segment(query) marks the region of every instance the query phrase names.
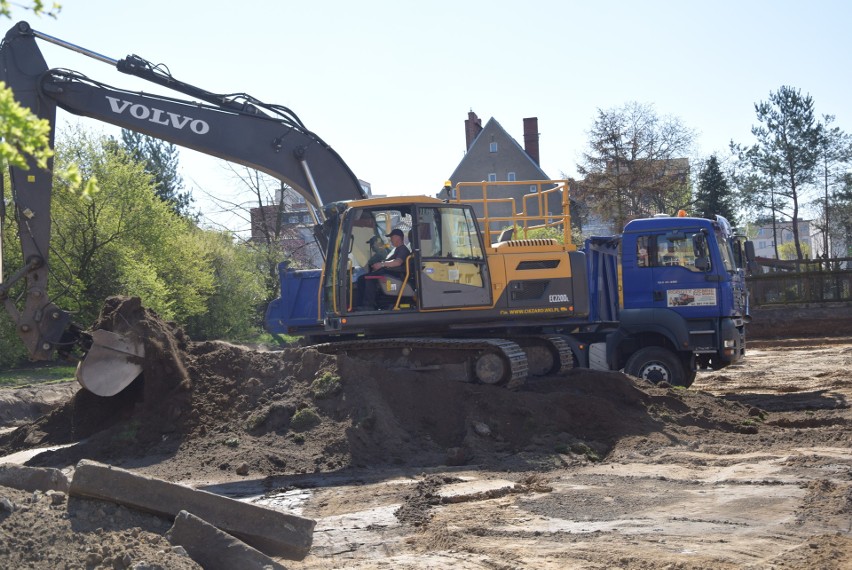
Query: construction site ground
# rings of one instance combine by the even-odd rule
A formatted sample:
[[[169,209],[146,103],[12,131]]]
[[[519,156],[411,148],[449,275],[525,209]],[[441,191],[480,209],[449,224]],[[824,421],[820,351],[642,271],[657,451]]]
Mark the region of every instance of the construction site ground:
[[[215,342],[193,343],[178,330],[139,307],[126,307],[147,333],[146,379],[112,399],[97,398],[69,384],[0,391],[0,417],[7,423],[0,439],[0,460],[71,471],[84,458],[316,519],[312,550],[304,559],[279,561],[289,568],[425,568],[498,569],[521,568],[636,568],[645,569],[752,568],[843,569],[852,566],[852,331],[821,329],[843,336],[798,338],[793,327],[751,340],[745,363],[717,371],[701,371],[690,390],[651,386],[619,373],[574,370],[567,375],[532,379],[519,391],[462,383],[430,373],[396,370],[391,362],[369,363],[295,347],[271,352]],[[172,521],[106,502],[57,497],[0,487],[0,568],[198,568],[197,564],[162,538]],[[45,414],[37,417],[21,417],[26,408]]]

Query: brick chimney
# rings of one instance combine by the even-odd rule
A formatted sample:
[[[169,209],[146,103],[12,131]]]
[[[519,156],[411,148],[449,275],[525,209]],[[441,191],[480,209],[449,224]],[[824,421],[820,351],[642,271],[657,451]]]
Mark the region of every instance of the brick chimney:
[[[465,120],[466,150],[469,150],[474,140],[482,130],[481,119],[471,110],[468,114],[468,119]]]
[[[540,165],[539,148],[539,141],[538,122],[537,117],[523,118],[524,132],[524,147],[526,152],[537,165]]]

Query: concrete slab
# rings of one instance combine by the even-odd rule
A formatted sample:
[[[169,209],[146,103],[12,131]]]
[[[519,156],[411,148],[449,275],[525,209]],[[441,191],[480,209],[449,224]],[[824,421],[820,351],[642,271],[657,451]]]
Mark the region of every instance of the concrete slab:
[[[69,480],[63,472],[57,469],[28,467],[10,463],[2,463],[0,467],[0,485],[27,491],[46,491],[53,490],[68,493],[69,489]]]
[[[77,464],[71,483],[69,493],[75,496],[96,498],[113,502],[173,519],[183,510],[190,512],[218,528],[235,536],[268,555],[299,559],[303,558],[310,549],[316,521],[183,486],[130,472],[122,469],[87,460],[83,460]]]
[[[285,567],[233,536],[220,530],[202,519],[186,511],[180,511],[177,516],[171,529],[167,532],[166,537],[173,545],[183,547],[194,561],[198,563],[206,570],[232,570],[238,568],[242,570],[284,570]]]
[[[443,503],[456,503],[496,498],[509,494],[515,490],[516,483],[511,481],[501,479],[485,480],[478,480],[473,480],[450,484],[442,486],[439,491],[439,495]]]

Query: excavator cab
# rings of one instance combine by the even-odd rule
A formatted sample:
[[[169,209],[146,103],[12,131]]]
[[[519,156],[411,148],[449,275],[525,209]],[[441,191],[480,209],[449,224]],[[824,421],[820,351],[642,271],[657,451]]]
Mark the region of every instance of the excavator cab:
[[[405,198],[380,198],[351,202],[346,210],[340,213],[336,225],[340,229],[338,247],[330,253],[323,279],[325,313],[358,313],[355,301],[358,297],[359,278],[375,278],[379,283],[378,308],[397,310],[445,310],[476,307],[490,307],[492,303],[490,276],[483,243],[474,212],[469,206],[447,203],[430,197],[409,197]],[[376,236],[385,241],[393,229],[401,229],[408,237],[407,245],[411,254],[397,274],[369,276],[369,241]]]

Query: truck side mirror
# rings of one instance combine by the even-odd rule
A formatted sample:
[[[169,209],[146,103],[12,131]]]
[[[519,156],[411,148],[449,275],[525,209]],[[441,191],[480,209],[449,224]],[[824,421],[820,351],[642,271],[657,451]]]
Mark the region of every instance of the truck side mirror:
[[[747,269],[749,274],[753,274],[760,273],[761,269],[759,265],[756,261],[754,242],[750,240],[745,242],[746,269]]]
[[[693,252],[695,256],[694,264],[697,269],[704,272],[710,271],[711,267],[711,263],[708,252],[706,236],[703,232],[699,232],[692,235]]]

